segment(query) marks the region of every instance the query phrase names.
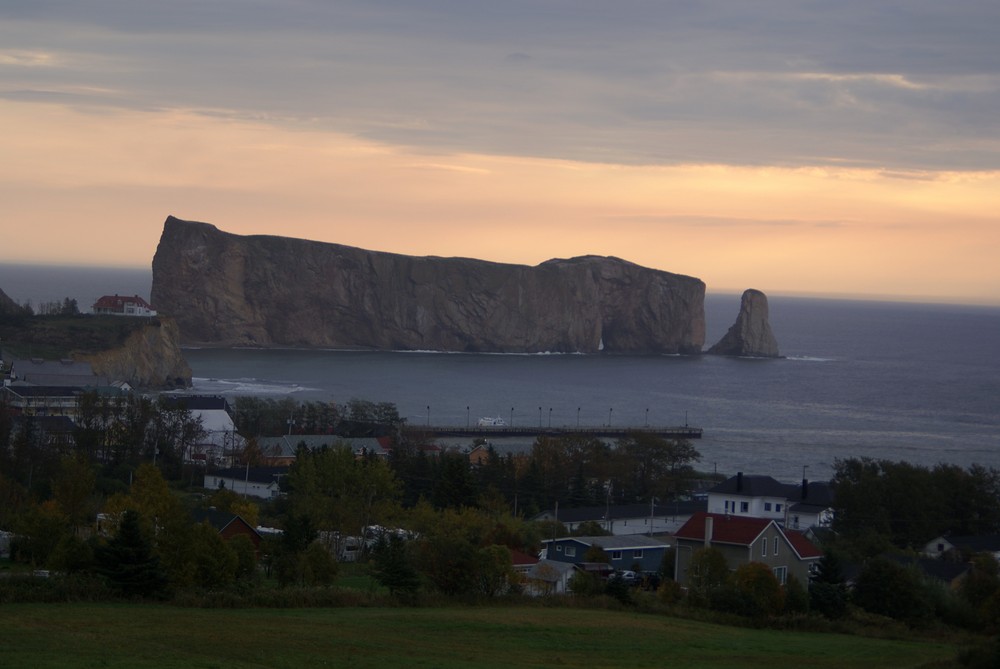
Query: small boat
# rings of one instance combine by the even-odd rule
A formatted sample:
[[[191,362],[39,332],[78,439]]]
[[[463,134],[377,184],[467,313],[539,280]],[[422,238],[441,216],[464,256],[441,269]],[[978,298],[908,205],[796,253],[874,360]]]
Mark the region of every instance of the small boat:
[[[477,424],[480,427],[505,427],[507,424],[502,418],[498,417],[482,417],[478,419]]]

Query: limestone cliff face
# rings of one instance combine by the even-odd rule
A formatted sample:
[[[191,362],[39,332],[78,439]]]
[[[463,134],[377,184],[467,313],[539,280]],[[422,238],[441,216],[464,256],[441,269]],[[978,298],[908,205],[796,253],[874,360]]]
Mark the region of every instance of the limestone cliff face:
[[[95,374],[115,380],[125,380],[134,387],[148,389],[162,389],[191,386],[191,369],[180,351],[180,331],[176,322],[172,318],[156,317],[144,326],[131,333],[121,347],[96,353],[77,354],[75,358],[90,362]]]
[[[761,357],[779,357],[778,346],[769,323],[769,309],[766,295],[761,291],[750,289],[743,292],[740,310],[735,323],[721,340],[708,350],[709,354]]]
[[[416,257],[369,251],[340,245],[270,236],[239,236],[219,231],[215,226],[168,217],[153,262],[152,304],[178,321],[184,344],[233,346],[364,347],[389,350],[436,350],[482,352],[634,352],[697,353],[704,343],[704,283],[694,278],[646,268],[611,257],[586,257],[549,261],[533,267],[458,258]]]

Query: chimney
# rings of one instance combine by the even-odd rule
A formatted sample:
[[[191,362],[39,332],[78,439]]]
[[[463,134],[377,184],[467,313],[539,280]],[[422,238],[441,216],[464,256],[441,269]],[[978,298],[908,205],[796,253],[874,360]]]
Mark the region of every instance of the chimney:
[[[742,492],[743,486],[743,475],[742,471],[737,473],[736,488],[736,492]]]
[[[807,499],[808,495],[808,479],[804,478],[802,480],[802,488],[801,499],[803,500]]]
[[[704,545],[705,548],[709,548],[713,537],[713,528],[714,520],[711,515],[706,515],[705,520]]]

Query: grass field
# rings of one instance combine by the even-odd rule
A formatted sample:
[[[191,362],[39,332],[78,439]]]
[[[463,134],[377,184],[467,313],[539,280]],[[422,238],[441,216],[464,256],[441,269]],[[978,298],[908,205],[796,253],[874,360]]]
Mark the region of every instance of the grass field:
[[[651,615],[609,611],[538,607],[269,609],[205,610],[156,605],[79,604],[16,604],[0,606],[0,668],[127,667],[241,668],[364,667],[578,667],[588,669],[625,666],[630,669],[672,667],[724,669],[754,667],[809,669],[863,667],[946,667],[958,648],[944,643],[882,640],[850,636],[733,628]]]

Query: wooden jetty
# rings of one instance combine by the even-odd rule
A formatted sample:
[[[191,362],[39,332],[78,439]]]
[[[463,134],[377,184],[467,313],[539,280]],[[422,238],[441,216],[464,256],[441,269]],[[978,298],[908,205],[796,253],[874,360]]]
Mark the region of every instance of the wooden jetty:
[[[703,432],[702,428],[689,426],[672,426],[618,427],[604,426],[556,427],[508,426],[486,426],[472,425],[463,427],[451,426],[407,425],[403,431],[433,437],[486,438],[519,437],[536,437],[540,436],[561,437],[573,435],[589,436],[603,438],[620,438],[635,434],[650,434],[671,439],[700,439]]]

